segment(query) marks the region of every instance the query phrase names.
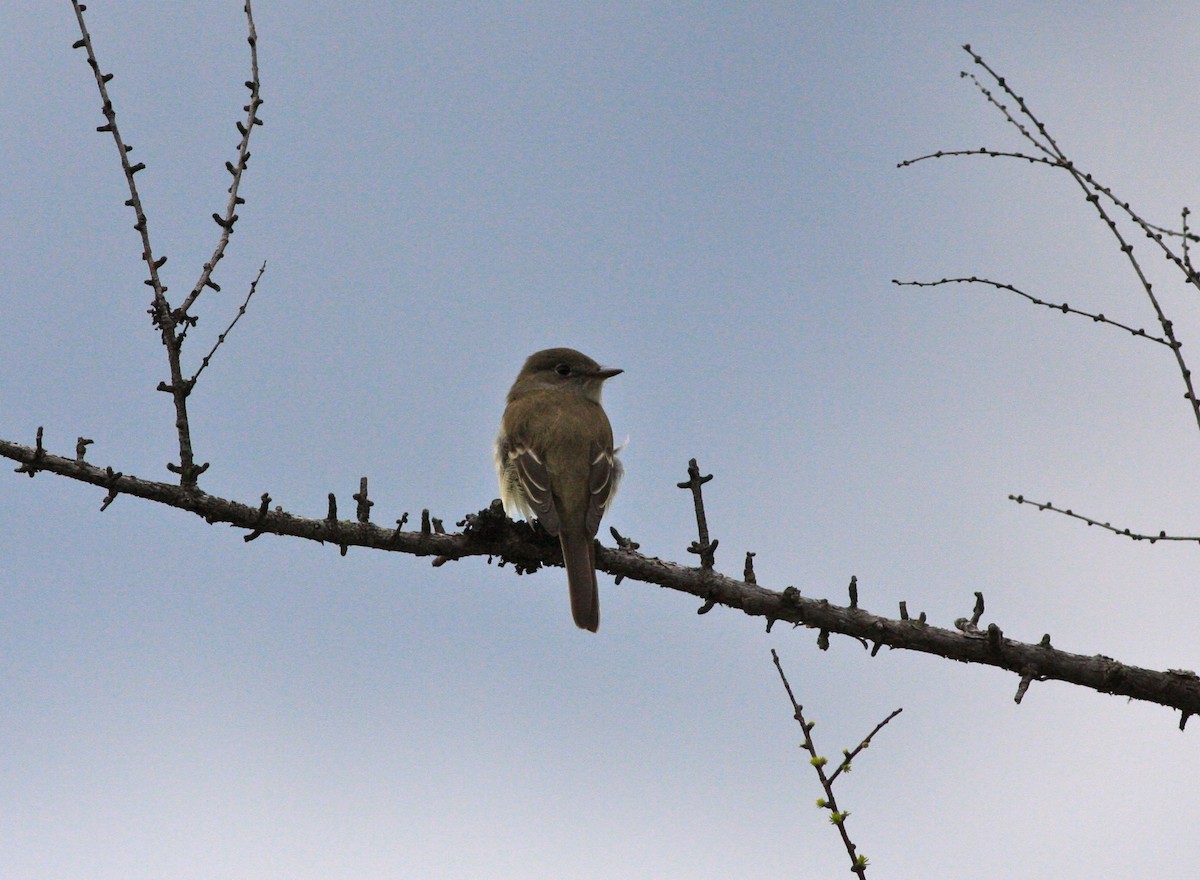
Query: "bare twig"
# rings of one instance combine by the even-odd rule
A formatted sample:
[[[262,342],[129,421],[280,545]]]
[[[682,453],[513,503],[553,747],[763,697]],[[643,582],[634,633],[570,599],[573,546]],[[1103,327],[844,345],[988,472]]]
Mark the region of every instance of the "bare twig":
[[[83,461],[86,455],[87,446],[91,445],[95,442],[91,439],[80,436],[77,440],[76,445],[76,457],[78,461]]]
[[[1090,526],[1096,526],[1100,528],[1131,539],[1135,541],[1147,541],[1151,543],[1162,541],[1200,542],[1200,536],[1191,536],[1169,535],[1163,530],[1156,534],[1134,532],[1127,528],[1121,528],[1113,525],[1109,522],[1104,522],[1076,513],[1072,510],[1058,507],[1050,502],[1039,502],[1026,498],[1022,495],[1008,495],[1009,499],[1019,504],[1026,504],[1034,506],[1039,510],[1046,510],[1079,520]]]
[[[209,364],[217,350],[224,342],[227,336],[246,311],[250,300],[256,291],[257,285],[265,272],[266,262],[264,261],[250,286],[247,296],[228,326],[218,337],[212,348],[203,359],[201,364],[189,381],[190,386],[195,386],[199,376]]]
[[[15,473],[23,473],[32,478],[37,474],[40,468],[40,464],[47,454],[43,446],[44,428],[40,426],[36,430],[35,446],[28,456],[21,457],[22,464],[15,469]],[[77,460],[83,460],[77,456]]]
[[[1197,277],[1195,269],[1190,256],[1190,242],[1194,240],[1200,240],[1199,238],[1189,232],[1189,220],[1190,212],[1189,208],[1185,207],[1181,210],[1182,246],[1182,257],[1185,270],[1194,281]]]
[[[989,148],[977,148],[975,149],[949,150],[939,150],[934,152],[898,162],[896,168],[904,168],[928,160],[954,157],[975,156],[985,156],[995,158],[1015,158],[1035,164],[1041,164],[1053,167],[1059,167],[1059,162],[1043,157],[1039,157],[1019,152],[993,150]]]
[[[222,214],[213,214],[213,220],[221,229],[217,244],[193,288],[178,310],[179,315],[186,315],[206,286],[218,292],[220,288],[211,278],[212,272],[223,257],[238,216],[235,209],[245,201],[237,194],[250,157],[249,144],[254,127],[264,124],[257,114],[262,104],[257,48],[257,35],[252,13],[251,0],[245,0],[244,9],[247,19],[248,34],[247,39],[250,48],[251,78],[244,83],[251,95],[243,110],[247,116],[236,124],[241,137],[237,147],[236,161],[226,163],[226,167],[232,178],[228,191],[229,198]]]
[[[893,279],[892,283],[898,286],[925,287],[934,287],[951,284],[980,284],[1014,293],[1034,304],[1067,314],[1073,314],[1088,318],[1097,323],[1104,323],[1126,331],[1133,335],[1170,347],[1170,343],[1164,338],[1148,334],[1143,328],[1136,329],[1123,323],[1107,318],[1103,313],[1092,313],[1072,307],[1065,303],[1055,303],[1044,301],[1010,284],[995,281],[985,278],[971,276],[967,277],[944,278],[936,281],[902,281]]]
[[[368,492],[368,478],[364,476],[360,478],[360,485],[359,492],[352,495],[352,499],[356,501],[356,518],[359,523],[368,523],[370,518],[370,508],[376,503],[370,499]]]
[[[853,749],[843,752],[843,761],[830,777],[829,781],[831,785],[843,771],[849,772],[853,759],[862,751],[868,748],[873,737],[885,726],[902,712],[904,708],[897,708],[875,726],[871,732]]]
[[[688,469],[689,480],[677,484],[678,488],[691,490],[698,529],[699,540],[688,547],[688,552],[696,554],[700,557],[702,569],[712,569],[715,563],[715,551],[720,541],[710,541],[703,499],[702,486],[713,479],[712,474],[701,476],[696,459],[690,459]]]

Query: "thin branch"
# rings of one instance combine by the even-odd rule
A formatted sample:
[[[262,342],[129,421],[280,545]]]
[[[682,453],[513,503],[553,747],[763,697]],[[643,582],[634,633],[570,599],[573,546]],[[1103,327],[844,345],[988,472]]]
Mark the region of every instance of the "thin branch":
[[[896,168],[905,168],[931,160],[958,157],[1010,158],[1063,170],[1072,173],[1074,164],[1067,158],[1049,158],[1016,151],[1007,151],[984,147],[974,149],[940,150],[897,162]],[[1083,180],[1093,191],[1088,198],[1102,196],[1141,227],[1148,237],[1161,244],[1160,237],[1180,238],[1184,243],[1185,257],[1188,241],[1200,241],[1200,237],[1194,234],[1157,225],[1145,220],[1132,211],[1130,204],[1119,199],[1110,188],[1103,186],[1089,174],[1082,174]],[[1167,258],[1176,264],[1186,274],[1194,275],[1190,262],[1177,256],[1164,246],[1163,250]],[[1189,278],[1190,283],[1200,284],[1200,279]]]
[[[1034,506],[1040,511],[1046,510],[1079,520],[1090,526],[1096,526],[1100,528],[1131,539],[1135,541],[1147,541],[1151,543],[1162,541],[1200,542],[1200,536],[1187,536],[1169,535],[1164,531],[1160,531],[1157,535],[1146,533],[1136,533],[1127,528],[1122,528],[1115,526],[1108,522],[1102,522],[1077,513],[1070,509],[1060,508],[1049,502],[1039,502],[1028,499],[1021,495],[1009,495],[1008,499],[1020,504],[1026,504]]]
[[[868,748],[873,737],[885,726],[902,712],[904,708],[897,708],[875,726],[871,732],[853,749],[845,752],[843,762],[830,777],[829,781],[831,785],[843,771],[849,771],[853,760],[860,752]]]
[[[1003,91],[1015,100],[1022,114],[1034,125],[1045,142],[1040,141],[1020,122],[1012,116],[1008,110],[974,75],[962,70],[959,76],[971,79],[977,88],[1004,116],[1009,123],[1018,130],[1025,139],[1041,151],[1051,156],[1061,158],[1063,154],[1055,140],[1049,133],[1044,125],[1029,109],[1023,97],[1016,94],[1009,86],[1005,78],[1001,77],[986,64],[980,56],[973,52],[969,44],[964,44],[962,49],[972,56],[975,63],[983,68]]]
[[[245,0],[244,9],[247,19],[248,34],[247,39],[250,48],[251,78],[244,83],[250,94],[249,102],[242,108],[246,115],[243,121],[237,122],[237,129],[241,137],[237,147],[236,161],[225,163],[232,178],[228,191],[229,198],[222,214],[212,214],[214,221],[221,229],[217,244],[192,290],[177,311],[181,315],[186,315],[206,286],[218,292],[220,288],[211,278],[212,272],[223,257],[238,216],[235,209],[245,201],[237,194],[250,157],[249,144],[254,127],[264,124],[257,114],[263,103],[257,51],[257,35],[252,13],[251,0]]]
[[[1182,244],[1182,257],[1185,269],[1191,278],[1196,279],[1196,271],[1191,259],[1189,243],[1193,240],[1200,240],[1200,239],[1189,233],[1189,220],[1190,212],[1189,208],[1185,207],[1181,210]]]
[[[898,286],[927,287],[935,287],[954,283],[981,284],[1015,293],[1036,305],[1045,307],[1066,314],[1073,314],[1088,318],[1095,322],[1107,324],[1126,331],[1133,335],[1161,344],[1170,348],[1171,344],[1167,339],[1150,335],[1142,328],[1135,329],[1129,325],[1107,318],[1103,313],[1092,313],[1072,307],[1065,303],[1055,303],[1044,301],[1010,284],[995,281],[985,278],[971,276],[967,277],[944,278],[940,280],[927,282],[915,281],[901,281],[893,278],[892,283]]]
[[[1189,242],[1200,241],[1200,237],[1188,231],[1188,218],[1190,211],[1185,206],[1182,210],[1181,230],[1177,230],[1160,226],[1146,222],[1146,228],[1169,237],[1180,238],[1183,250],[1183,258],[1186,269],[1192,268],[1187,258]]]
[[[804,739],[803,747],[810,753],[810,764],[815,770],[826,796],[817,801],[817,806],[830,812],[829,821],[837,827],[851,862],[850,871],[865,880],[868,859],[865,855],[859,854],[846,829],[846,819],[851,813],[839,809],[833,789],[833,782],[843,769],[849,769],[851,753],[845,751],[846,758],[832,775],[826,776],[827,758],[818,754],[811,732],[816,723],[805,720],[802,707],[796,699],[776,651],[771,649],[772,658],[792,706],[794,719],[800,724]],[[869,739],[902,710],[898,709],[881,722],[875,728],[854,750],[854,755],[869,746]]]
[[[247,295],[228,327],[218,337],[212,348],[203,359],[201,364],[189,381],[190,386],[195,386],[199,376],[209,364],[216,351],[224,342],[228,334],[245,313],[251,298],[255,293],[257,286],[265,271],[266,265],[265,260],[259,270],[257,275],[251,284]]]
[[[75,0],[71,0],[82,37],[73,44],[73,48],[82,48],[86,51],[87,62],[93,73],[102,102],[101,111],[105,118],[105,124],[96,128],[98,132],[111,134],[116,144],[122,168],[130,195],[126,203],[135,213],[136,221],[134,228],[139,234],[143,248],[142,258],[147,265],[150,277],[147,283],[153,290],[153,304],[151,312],[156,326],[174,329],[165,295],[167,288],[159,278],[159,269],[166,263],[166,258],[155,259],[148,229],[148,220],[144,211],[134,176],[146,167],[143,163],[131,163],[129,156],[133,149],[121,136],[117,123],[116,112],[108,91],[108,84],[113,78],[113,74],[102,73],[84,17],[85,5]]]
[[[1061,163],[1054,160],[1018,152],[1002,151],[983,147],[974,149],[948,150],[941,150],[898,162],[896,168],[903,168],[929,160],[953,157],[974,156],[985,156],[993,158],[1016,158],[1034,164],[1041,164],[1053,167],[1061,167]]]

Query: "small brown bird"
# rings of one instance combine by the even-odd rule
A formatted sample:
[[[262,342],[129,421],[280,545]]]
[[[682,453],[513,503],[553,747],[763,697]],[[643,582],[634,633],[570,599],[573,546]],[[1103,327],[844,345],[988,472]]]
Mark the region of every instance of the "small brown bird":
[[[603,381],[624,371],[602,367],[590,358],[570,348],[552,348],[530,355],[510,390],[495,447],[495,459],[503,505],[509,516],[536,517],[548,533],[558,536],[567,573],[573,621],[581,628],[596,632],[600,621],[593,544],[601,519],[614,496],[623,469],[614,452],[611,426],[600,402]]]

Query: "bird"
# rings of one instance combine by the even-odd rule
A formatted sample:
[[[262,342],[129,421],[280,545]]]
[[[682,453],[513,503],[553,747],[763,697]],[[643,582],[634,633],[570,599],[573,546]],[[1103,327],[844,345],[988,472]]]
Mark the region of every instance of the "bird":
[[[603,383],[624,370],[602,367],[591,358],[571,348],[550,348],[529,355],[510,389],[495,446],[495,462],[503,506],[508,516],[536,519],[549,534],[558,537],[567,574],[572,618],[579,628],[596,633],[599,625],[599,600],[595,569],[594,541],[601,519],[613,500],[623,470],[613,446],[612,428],[600,401]]]

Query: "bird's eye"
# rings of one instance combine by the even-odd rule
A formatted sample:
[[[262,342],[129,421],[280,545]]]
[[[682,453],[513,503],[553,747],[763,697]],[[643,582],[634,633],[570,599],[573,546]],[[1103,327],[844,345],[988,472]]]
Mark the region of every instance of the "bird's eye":
[[[571,371],[571,367],[566,364],[560,364],[555,367],[555,372],[559,375],[564,377],[570,375]]]

